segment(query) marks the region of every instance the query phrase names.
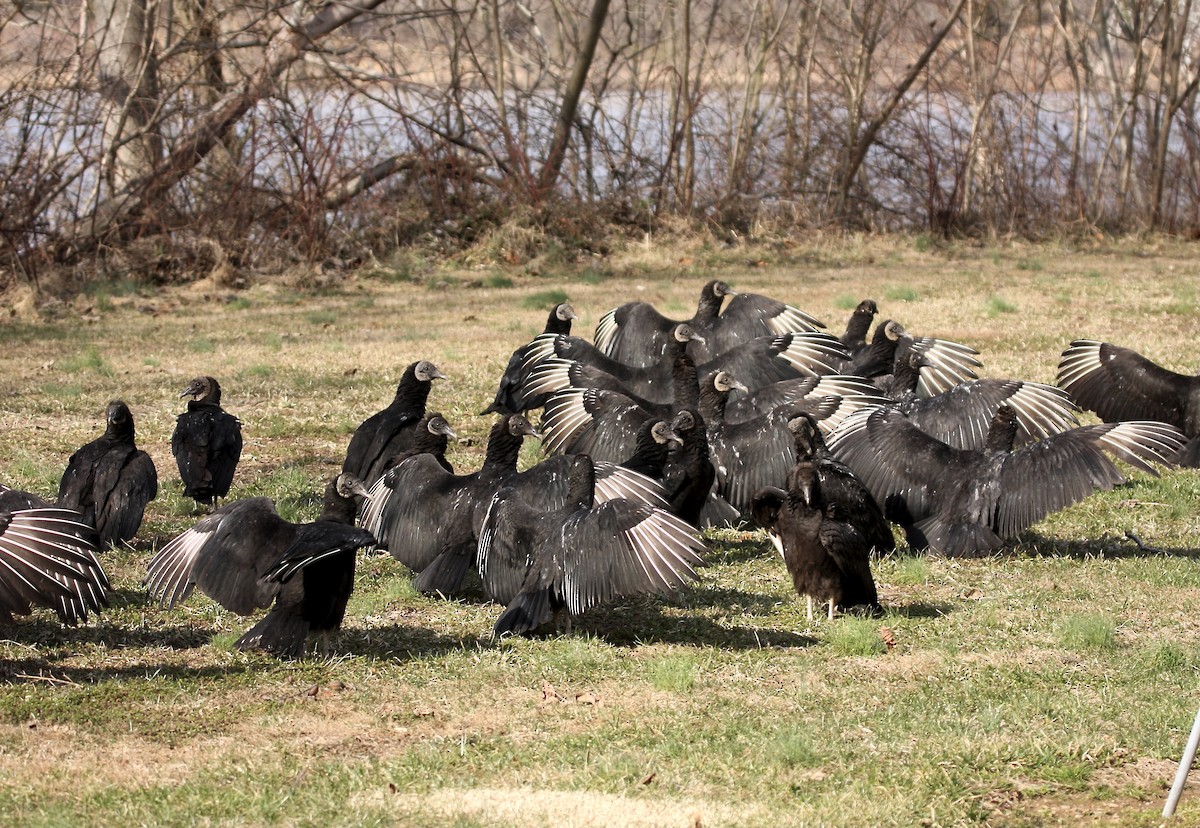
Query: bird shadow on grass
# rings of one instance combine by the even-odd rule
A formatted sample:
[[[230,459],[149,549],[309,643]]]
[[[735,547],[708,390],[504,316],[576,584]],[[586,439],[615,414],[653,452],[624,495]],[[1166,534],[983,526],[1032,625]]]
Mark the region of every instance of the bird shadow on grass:
[[[729,541],[718,538],[708,539],[710,550],[703,555],[705,566],[737,564],[757,560],[777,554],[771,543],[762,536],[748,539]]]
[[[393,625],[368,629],[343,629],[337,639],[335,650],[357,657],[366,657],[401,663],[438,655],[469,650],[473,651],[489,645],[490,637],[471,636],[451,637],[420,627],[408,625]]]
[[[574,629],[579,633],[589,635],[615,646],[631,646],[656,643],[718,647],[729,650],[756,650],[766,648],[789,648],[806,647],[818,643],[817,639],[772,627],[722,625],[709,618],[697,615],[677,616],[664,614],[662,606],[648,600],[596,609],[575,620]]]
[[[1175,557],[1200,560],[1200,547],[1159,547],[1128,532],[1122,535],[1108,534],[1096,539],[1063,541],[1048,538],[1032,533],[1023,533],[1020,538],[1020,546],[1014,553],[1032,557],[1055,558],[1068,558],[1080,560],[1095,559],[1124,559],[1166,557]]]

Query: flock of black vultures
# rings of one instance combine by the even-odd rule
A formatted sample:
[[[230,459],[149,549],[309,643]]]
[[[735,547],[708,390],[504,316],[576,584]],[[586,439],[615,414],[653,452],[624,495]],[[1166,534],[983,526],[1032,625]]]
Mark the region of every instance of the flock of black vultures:
[[[454,431],[441,415],[426,410],[433,382],[445,375],[428,360],[407,367],[391,404],[359,425],[349,444],[342,471],[325,489],[321,517],[296,525],[281,518],[268,497],[235,500],[215,509],[152,556],[145,583],[152,597],[172,606],[197,588],[231,611],[244,615],[275,605],[236,645],[294,658],[304,654],[310,633],[327,633],[342,624],[360,548],[385,549],[415,572],[414,587],[429,595],[456,596],[475,575],[488,596],[504,607],[493,634],[528,634],[620,596],[675,590],[693,580],[705,546],[700,529],[752,518],[776,544],[811,617],[814,598],[834,608],[879,610],[870,557],[896,548],[891,523],[901,526],[910,547],[958,557],[993,553],[1039,518],[1125,480],[1110,456],[1153,475],[1157,466],[1200,466],[1200,378],[1175,374],[1124,348],[1091,340],[1076,340],[1061,356],[1057,387],[1028,381],[977,378],[976,350],[944,339],[912,336],[896,321],[875,322],[876,302],[860,302],[840,339],[820,331],[821,323],[797,308],[714,281],[704,286],[693,318],[671,321],[646,303],[626,303],[601,317],[593,342],[569,335],[575,314],[565,302],[552,309],[543,333],[513,353],[487,414],[496,414],[480,469],[457,474],[444,455]],[[158,484],[151,458],[135,446],[133,417],[123,401],[109,404],[105,434],[76,451],[62,477],[57,504],[0,486],[0,619],[48,606],[69,624],[106,605],[100,548],[133,538]],[[240,422],[221,408],[218,381],[204,376],[190,383],[171,443],[186,495],[213,508],[229,491],[242,446]],[[519,472],[518,455],[525,437],[541,438],[547,459]],[[1103,424],[1079,426],[1079,406],[1097,413]],[[537,428],[525,415],[543,409]]]

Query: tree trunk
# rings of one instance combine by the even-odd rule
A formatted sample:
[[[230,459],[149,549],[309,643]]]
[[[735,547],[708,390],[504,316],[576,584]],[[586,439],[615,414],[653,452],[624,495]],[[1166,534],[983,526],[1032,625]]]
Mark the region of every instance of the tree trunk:
[[[608,12],[610,0],[594,0],[587,30],[570,79],[564,93],[547,159],[540,173],[536,187],[535,198],[539,200],[545,198],[556,184],[564,160],[572,126],[582,92]]]
[[[157,75],[152,26],[147,19],[146,0],[91,0],[90,14],[94,29],[93,39],[96,50],[99,87],[105,105],[104,142],[104,177],[112,191],[120,191],[133,181],[150,173],[161,156],[161,141],[151,127],[157,105]]]

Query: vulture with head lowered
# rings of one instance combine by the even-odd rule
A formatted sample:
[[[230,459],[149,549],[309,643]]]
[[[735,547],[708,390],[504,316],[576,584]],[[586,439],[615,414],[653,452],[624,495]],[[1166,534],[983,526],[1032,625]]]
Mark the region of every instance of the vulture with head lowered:
[[[85,522],[97,529],[102,546],[131,540],[140,528],[146,506],[157,496],[158,484],[156,469],[150,456],[135,445],[134,418],[124,401],[114,400],[106,407],[106,433],[77,450],[71,457],[60,481],[58,500],[59,506],[79,513]]]
[[[229,502],[164,546],[150,561],[145,582],[151,596],[168,606],[187,599],[195,587],[229,610],[243,616],[274,604],[270,611],[234,644],[240,649],[260,649],[285,658],[303,657],[310,632],[326,635],[340,627],[353,586],[357,549],[375,545],[376,539],[368,532],[353,525],[357,498],[365,495],[367,490],[359,478],[344,472],[328,482],[323,495],[323,511],[315,522],[295,524],[280,517],[269,498],[259,497]]]
[[[1157,422],[1140,421],[1084,426],[1054,434],[1013,450],[1019,424],[1014,409],[1002,404],[993,418],[982,450],[956,449],[920,430],[898,410],[886,408],[856,412],[829,439],[829,449],[861,478],[889,518],[903,526],[913,549],[927,548],[953,556],[979,556],[997,551],[1033,523],[1100,490],[1109,490],[1126,480],[1107,454],[1156,476],[1155,464],[1170,466],[1184,438],[1175,427]]]
[[[1185,375],[1164,368],[1131,349],[1099,341],[1074,340],[1063,353],[1058,369],[1057,384],[1073,396],[1082,408],[1093,411],[1105,422],[1145,419],[1168,423],[1183,431],[1187,441],[1176,459],[1180,466],[1192,468],[1200,467],[1200,375]]]

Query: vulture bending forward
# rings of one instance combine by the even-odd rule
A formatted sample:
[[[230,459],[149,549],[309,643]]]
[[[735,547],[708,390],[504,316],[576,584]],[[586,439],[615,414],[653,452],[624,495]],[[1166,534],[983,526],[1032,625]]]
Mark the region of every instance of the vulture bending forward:
[[[363,421],[352,436],[341,471],[354,475],[370,486],[382,475],[391,456],[410,450],[417,423],[424,417],[426,404],[434,379],[445,379],[445,375],[431,362],[422,360],[408,365],[399,383],[392,402],[385,408]]]
[[[270,498],[260,497],[235,501],[216,510],[162,548],[149,563],[146,583],[151,596],[170,606],[187,598],[195,587],[232,612],[246,616],[275,602],[271,611],[234,644],[240,649],[261,649],[286,658],[303,657],[309,632],[327,633],[340,627],[353,586],[356,550],[377,543],[370,533],[352,525],[356,510],[355,496],[366,496],[366,488],[359,479],[344,472],[329,482],[324,493],[322,514],[314,523],[294,524],[279,517]]]
[[[178,416],[171,442],[171,449],[184,485],[184,495],[210,506],[228,494],[243,445],[240,421],[220,407],[221,387],[215,378],[205,376],[194,379],[179,396],[190,397],[186,411]]]
[[[574,616],[615,598],[649,592],[668,593],[697,578],[693,567],[700,562],[699,552],[706,548],[693,528],[661,509],[619,497],[594,506],[595,474],[592,462],[585,454],[570,458],[567,495],[563,505],[553,508],[530,492],[516,493],[504,486],[493,496],[480,531],[478,569],[487,593],[507,607],[494,625],[494,636],[530,633],[556,619],[563,610]]]
[[[1131,422],[1085,426],[1064,431],[1012,450],[1019,426],[1013,408],[1002,404],[993,418],[982,450],[956,449],[922,432],[899,411],[887,408],[857,412],[830,439],[830,450],[863,480],[888,518],[903,526],[913,549],[927,548],[953,556],[984,555],[1001,549],[1008,540],[1047,515],[1079,501],[1097,489],[1108,490],[1126,481],[1106,452],[1157,477],[1153,463],[1170,466],[1184,439],[1175,427],[1155,422]]]
[[[798,593],[807,597],[808,620],[812,619],[813,598],[829,602],[829,618],[833,617],[835,607],[864,606],[873,611],[879,610],[874,583],[869,570],[869,554],[895,551],[895,542],[890,527],[869,491],[847,466],[832,457],[813,417],[800,416],[787,423],[793,437],[797,463],[787,475],[786,488],[763,487],[754,494],[751,510],[757,522],[767,531],[784,560]]]
[[[60,481],[58,506],[78,512],[85,522],[97,529],[102,545],[132,540],[140,527],[146,505],[157,496],[158,486],[156,469],[150,456],[136,447],[133,416],[125,402],[118,400],[109,403],[106,412],[106,430],[102,436],[78,449],[71,457]]]
[[[1171,424],[1182,431],[1187,441],[1177,459],[1179,465],[1191,468],[1200,467],[1200,376],[1180,374],[1161,367],[1131,349],[1093,340],[1075,340],[1063,353],[1058,369],[1057,384],[1072,395],[1083,408],[1093,411],[1105,422],[1132,420],[1154,420]]]
[[[77,512],[48,506],[37,496],[0,486],[0,622],[10,623],[15,615],[28,615],[37,605],[54,610],[62,622],[73,625],[87,619],[89,610],[98,613],[107,603],[105,593],[110,586],[98,558],[98,536],[92,527],[82,522]]]

